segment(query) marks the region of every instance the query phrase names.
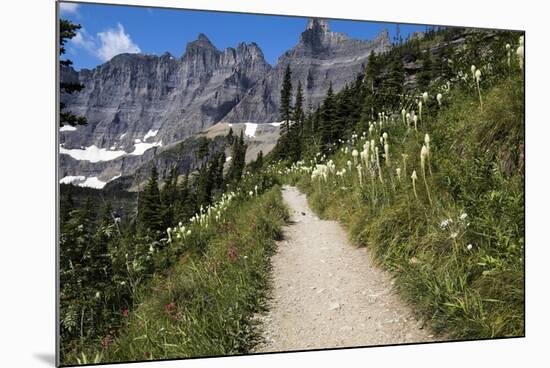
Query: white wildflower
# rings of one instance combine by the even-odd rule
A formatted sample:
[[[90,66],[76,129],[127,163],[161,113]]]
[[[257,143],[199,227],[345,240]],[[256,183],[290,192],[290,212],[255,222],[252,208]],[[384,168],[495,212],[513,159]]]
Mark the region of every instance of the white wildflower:
[[[429,95],[427,94],[429,93],[425,92],[422,94],[422,97],[425,103],[426,101],[427,103]]]

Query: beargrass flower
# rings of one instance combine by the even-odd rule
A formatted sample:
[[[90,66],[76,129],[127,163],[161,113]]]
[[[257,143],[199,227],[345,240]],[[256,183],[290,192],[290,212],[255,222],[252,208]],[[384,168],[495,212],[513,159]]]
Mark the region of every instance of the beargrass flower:
[[[439,106],[441,106],[441,102],[443,97],[441,93],[438,93],[436,98]]]
[[[480,83],[481,77],[482,75],[481,70],[477,69],[475,72],[475,79],[479,96],[480,101],[480,105],[482,112],[483,110],[483,106],[481,93],[480,88]]]
[[[351,171],[352,163],[349,159],[347,162],[348,169],[350,170],[351,173]]]
[[[376,147],[375,148],[375,158],[377,167],[378,169],[379,179],[383,184],[383,179],[382,174],[379,157],[379,150],[378,146]]]
[[[390,166],[390,160],[389,145],[387,142],[384,146],[385,158],[386,166]]]
[[[508,42],[505,46],[507,53],[507,65],[510,70],[511,67],[511,46]]]
[[[406,116],[407,113],[405,109],[402,109],[401,111],[402,119],[404,124],[407,125]]]
[[[472,250],[473,246],[472,244],[469,244],[466,246],[467,250]]]
[[[422,105],[423,107],[422,101],[420,101],[418,102],[419,114],[419,119],[422,120]]]
[[[413,117],[414,124],[414,128],[416,132],[417,130],[417,124],[418,118],[415,114]]]
[[[431,206],[432,202],[428,185],[426,178],[425,163],[425,162],[428,157],[428,150],[425,144],[424,146],[423,144],[420,155],[421,161],[421,170],[426,189],[430,204]]]
[[[417,177],[416,170],[413,170],[411,177],[412,180],[413,190],[415,197],[416,198],[418,198],[417,195],[415,183],[417,179]]]
[[[425,103],[428,101],[428,96],[429,98],[428,92],[423,92],[422,97]]]
[[[407,170],[406,167],[407,169],[406,161],[407,163],[408,154],[402,154],[403,164],[403,173],[405,177],[407,174]]]
[[[521,45],[517,48],[516,53],[517,57],[518,56],[519,63],[521,70],[523,70],[524,54],[524,47],[525,46]]]
[[[354,162],[355,165],[357,162],[357,158],[359,154],[357,150],[355,148],[352,152],[352,155]]]
[[[397,167],[399,168],[396,168],[396,172],[399,182],[401,179],[401,168]]]

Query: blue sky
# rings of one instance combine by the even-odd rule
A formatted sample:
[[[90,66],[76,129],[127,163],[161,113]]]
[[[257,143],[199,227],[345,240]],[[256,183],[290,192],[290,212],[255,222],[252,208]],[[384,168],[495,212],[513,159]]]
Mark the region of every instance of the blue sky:
[[[267,61],[274,66],[281,54],[292,47],[298,42],[300,33],[304,30],[307,24],[307,18],[193,11],[183,10],[88,4],[61,3],[61,17],[80,24],[82,28],[77,36],[68,43],[66,58],[72,59],[75,69],[92,68],[108,60],[115,55],[122,52],[137,52],[160,55],[167,51],[176,57],[181,57],[187,43],[196,39],[199,33],[204,33],[218,49],[235,46],[240,42],[256,42],[261,48]],[[386,27],[393,39],[396,29],[395,24],[384,23],[330,20],[329,24],[332,31],[343,32],[356,39],[372,39]],[[425,26],[400,25],[402,38],[413,32],[425,30]]]

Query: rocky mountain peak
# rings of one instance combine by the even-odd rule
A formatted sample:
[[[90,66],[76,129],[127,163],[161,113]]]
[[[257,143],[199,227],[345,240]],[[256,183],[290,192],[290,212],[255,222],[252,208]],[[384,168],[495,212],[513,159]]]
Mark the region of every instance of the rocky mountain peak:
[[[314,19],[309,19],[308,24],[306,28],[306,30],[313,30],[317,32],[325,33],[329,32],[329,25],[327,20],[323,19],[313,18]]]
[[[298,47],[313,53],[321,53],[326,50],[349,39],[345,34],[333,32],[330,31],[328,21],[323,19],[310,19],[306,28],[301,35]]]
[[[183,57],[184,60],[194,57],[198,55],[202,55],[205,53],[217,53],[219,52],[216,48],[211,42],[205,34],[199,33],[197,39],[188,43],[185,51]]]

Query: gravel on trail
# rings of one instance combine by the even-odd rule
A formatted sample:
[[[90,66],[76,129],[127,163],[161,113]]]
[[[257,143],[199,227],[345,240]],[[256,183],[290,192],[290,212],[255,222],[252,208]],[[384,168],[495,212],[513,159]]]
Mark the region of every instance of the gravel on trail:
[[[253,352],[267,352],[422,342],[437,340],[427,326],[415,319],[411,309],[395,292],[391,275],[374,265],[367,249],[352,246],[344,230],[337,222],[319,219],[308,206],[306,198],[296,187],[284,186],[283,198],[291,214],[290,224],[284,227],[284,240],[278,242],[276,253],[272,256],[271,292],[267,313],[258,316],[261,326],[263,341],[257,345]]]

